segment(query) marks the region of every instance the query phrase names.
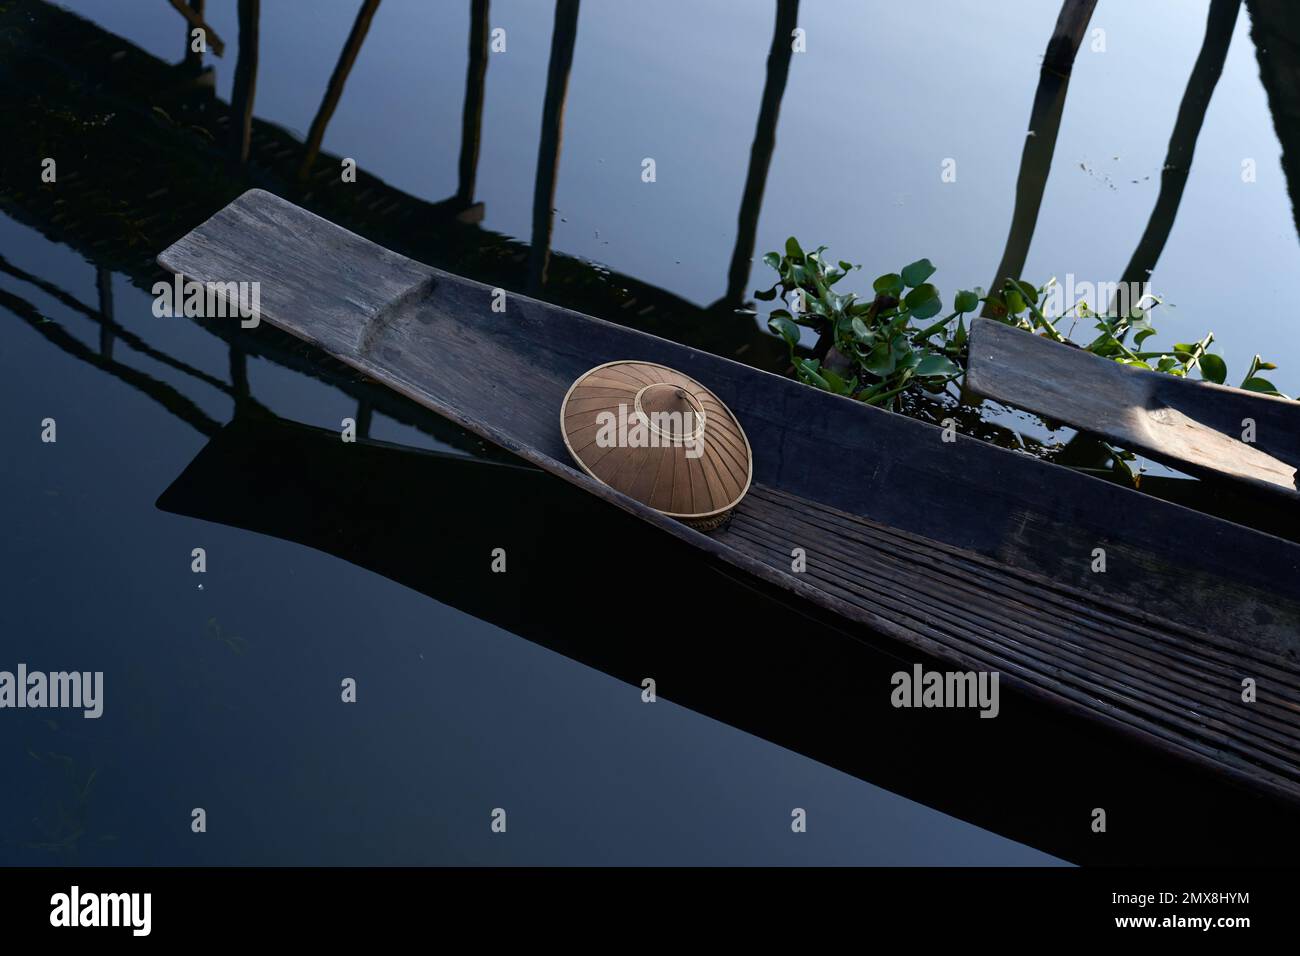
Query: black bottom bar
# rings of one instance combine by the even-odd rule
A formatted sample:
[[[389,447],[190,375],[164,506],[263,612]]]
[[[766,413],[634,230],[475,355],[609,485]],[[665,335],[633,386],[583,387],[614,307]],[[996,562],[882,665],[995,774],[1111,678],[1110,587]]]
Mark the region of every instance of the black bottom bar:
[[[586,930],[604,936],[611,919],[631,935],[665,939],[665,931],[704,923],[732,933],[765,933],[776,921],[791,931],[820,935],[842,927],[858,939],[909,934],[924,942],[950,935],[973,939],[1131,937],[1136,940],[1185,940],[1196,935],[1230,943],[1258,930],[1276,933],[1288,927],[1287,905],[1295,888],[1293,871],[1084,869],[665,870],[394,869],[11,869],[0,871],[0,918],[6,940],[75,935],[79,945],[127,940],[147,925],[149,938],[210,943],[287,936],[303,940],[369,940],[439,930],[472,930],[490,940],[515,927],[540,940],[560,932],[568,939]],[[119,926],[71,926],[76,886],[76,923],[117,919]]]

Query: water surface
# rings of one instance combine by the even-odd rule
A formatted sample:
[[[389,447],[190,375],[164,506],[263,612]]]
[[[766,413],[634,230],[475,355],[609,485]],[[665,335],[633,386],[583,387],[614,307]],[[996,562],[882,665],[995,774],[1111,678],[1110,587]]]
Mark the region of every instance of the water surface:
[[[68,10],[90,21],[37,57],[21,35],[4,49],[9,125],[0,235],[6,334],[0,347],[5,535],[0,666],[105,671],[106,714],[97,722],[64,712],[0,712],[0,861],[23,863],[1041,863],[1052,857],[1015,841],[914,801],[672,701],[643,704],[639,686],[551,649],[618,641],[618,630],[579,616],[529,640],[463,609],[454,588],[400,584],[409,568],[375,570],[326,552],[327,531],[348,548],[393,534],[404,500],[381,520],[356,500],[322,493],[314,546],[159,507],[158,500],[230,420],[254,407],[288,421],[335,430],[346,415],[368,420],[368,437],[414,447],[480,454],[479,443],[290,349],[260,350],[202,324],[152,316],[148,259],[246,185],[279,183],[282,171],[252,163],[233,172],[186,140],[209,113],[157,88],[157,69],[182,60],[185,25],[166,5],[6,3],[5,16],[46,24]],[[944,293],[991,282],[1005,241],[1043,52],[1058,8],[1027,2],[803,3],[797,14],[808,48],[792,57],[752,244],[759,255],[792,234],[865,266],[862,281],[928,255]],[[771,368],[781,363],[757,316],[737,315],[727,287],[773,29],[773,4],[663,1],[651,5],[583,3],[578,16],[555,184],[550,280],[541,295]],[[487,22],[506,31],[507,52],[488,56],[472,199],[483,206],[477,225],[431,210],[458,193],[471,3],[382,2],[321,141],[322,163],[349,156],[423,217],[356,213],[351,226],[422,259],[517,289],[525,286],[554,7],[493,0]],[[1174,307],[1159,322],[1166,343],[1214,330],[1233,371],[1259,350],[1282,365],[1272,377],[1283,391],[1300,392],[1300,331],[1284,317],[1300,258],[1291,202],[1247,10],[1243,9],[1196,143],[1195,163],[1151,283]],[[1024,277],[1112,281],[1123,271],[1154,206],[1171,130],[1205,32],[1207,3],[1101,1],[1076,61]],[[359,4],[261,3],[254,115],[305,141]],[[228,46],[210,65],[217,101],[231,101],[241,36],[234,2],[208,2],[206,16]],[[110,82],[81,77],[97,60],[75,44],[98,35],[129,53]],[[50,148],[59,152],[59,193],[21,184]],[[737,596],[751,617],[785,621],[764,595]],[[677,627],[708,642],[710,617],[686,614]],[[358,703],[339,703],[342,678],[358,680]],[[191,808],[207,809],[208,833],[190,833]],[[494,807],[509,812],[508,834],[489,832]],[[793,807],[809,811],[808,833],[790,832]],[[45,417],[57,419],[58,443],[38,441]],[[297,197],[328,215],[328,190]],[[208,572],[191,573],[192,548],[207,549]],[[492,508],[469,491],[449,509]],[[754,264],[742,297],[771,280]],[[642,182],[643,159],[655,159],[656,182]],[[187,507],[224,506],[215,492]]]

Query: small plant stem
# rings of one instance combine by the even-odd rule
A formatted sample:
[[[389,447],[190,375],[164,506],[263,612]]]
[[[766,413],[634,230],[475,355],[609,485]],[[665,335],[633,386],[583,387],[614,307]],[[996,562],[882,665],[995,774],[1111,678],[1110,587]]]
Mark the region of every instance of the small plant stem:
[[[918,334],[913,336],[914,340],[922,340],[939,331],[956,317],[965,313],[955,312],[945,318],[934,324]]]
[[[1122,459],[1114,448],[1107,443],[1103,442],[1102,445],[1105,449],[1113,462],[1136,485],[1136,477],[1133,471],[1129,466],[1127,462]]]
[[[1029,310],[1043,329],[1047,332],[1048,336],[1057,342],[1064,342],[1065,340],[1061,333],[1056,329],[1054,324],[1047,320],[1036,304],[1026,299],[1026,304]]]

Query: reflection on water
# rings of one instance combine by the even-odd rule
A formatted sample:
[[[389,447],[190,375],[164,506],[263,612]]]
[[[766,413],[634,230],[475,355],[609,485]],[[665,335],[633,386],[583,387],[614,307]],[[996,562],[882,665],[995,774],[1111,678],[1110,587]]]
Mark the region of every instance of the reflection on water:
[[[901,753],[846,754],[811,723],[797,734],[737,702],[697,675],[672,718],[671,748],[638,709],[617,710],[626,686],[491,634],[490,622],[636,684],[639,660],[591,655],[592,633],[565,634],[540,589],[514,609],[472,599],[482,589],[425,581],[414,548],[386,549],[402,514],[375,523],[363,481],[346,500],[314,498],[322,524],[309,530],[210,493],[164,515],[152,503],[203,447],[232,448],[228,421],[295,419],[329,427],[352,415],[362,435],[501,462],[481,441],[270,330],[154,319],[147,308],[156,252],[252,185],[269,189],[408,256],[781,373],[785,352],[752,312],[751,291],[768,283],[754,257],[795,232],[873,270],[930,255],[947,289],[986,284],[992,275],[1078,273],[1096,281],[1147,276],[1178,309],[1167,339],[1211,324],[1233,359],[1260,350],[1281,357],[1278,387],[1300,391],[1300,332],[1270,311],[1299,262],[1286,174],[1294,170],[1300,109],[1293,100],[1297,15],[1281,2],[1182,4],[943,5],[891,4],[657,4],[650,10],[559,0],[553,4],[474,0],[431,14],[424,4],[358,0],[305,19],[286,4],[191,2],[192,19],[210,31],[207,55],[188,48],[190,24],[169,7],[1,1],[0,304],[13,328],[3,352],[7,448],[29,447],[28,422],[59,418],[58,446],[4,461],[14,548],[7,572],[9,653],[101,657],[129,693],[111,730],[29,727],[32,751],[6,740],[4,760],[68,759],[73,770],[10,797],[34,823],[0,845],[26,863],[48,846],[94,861],[350,861],[343,847],[320,849],[282,830],[305,813],[310,834],[346,832],[339,803],[371,813],[396,790],[410,817],[432,801],[455,820],[512,787],[520,804],[552,821],[575,799],[592,819],[644,826],[639,836],[594,847],[568,829],[511,851],[427,822],[407,837],[385,823],[362,826],[365,861],[619,859],[660,851],[667,860],[1030,861],[1024,848],[708,722],[696,710],[1018,839],[1074,856],[1071,840],[943,792],[939,773],[904,768]],[[909,413],[932,419],[954,413],[968,433],[1084,463],[1088,453],[1026,417],[916,403]],[[491,479],[450,480],[443,471],[391,498],[432,523],[444,507],[468,514],[492,510]],[[687,801],[739,800],[732,822],[685,836],[638,816],[665,796],[684,787]],[[748,827],[786,804],[822,794],[836,834],[789,849],[780,827],[759,840]],[[325,693],[349,657],[368,669],[382,703],[350,729]],[[186,840],[189,808],[205,800],[240,818],[232,855]],[[652,753],[666,779],[640,798],[590,765],[612,760],[630,775]],[[949,57],[917,64],[896,39],[925,21]],[[187,575],[196,536],[226,549],[200,591]],[[690,763],[726,761],[765,798],[752,798]],[[333,747],[357,763],[329,801],[320,797]],[[577,532],[516,513],[519,532],[550,544]],[[410,671],[435,654],[441,704],[414,708],[429,691]],[[889,850],[872,855],[882,827],[861,817],[863,801],[900,824]],[[539,749],[552,755],[527,788],[493,761],[529,763]],[[945,852],[921,850],[916,828],[945,831]],[[135,779],[151,781],[138,807],[122,812]],[[303,482],[341,475],[339,464],[319,461]],[[1260,307],[1238,314],[1237,287],[1250,287]],[[275,707],[288,673],[297,715]],[[58,158],[57,184],[37,175],[45,156]],[[620,805],[602,813],[585,804],[584,792]],[[155,820],[179,809],[179,831],[160,830]],[[388,484],[417,466],[375,468]],[[807,53],[787,42],[796,25],[807,33]],[[941,162],[952,158],[957,182],[941,181]],[[641,180],[644,159],[655,159],[655,182]]]

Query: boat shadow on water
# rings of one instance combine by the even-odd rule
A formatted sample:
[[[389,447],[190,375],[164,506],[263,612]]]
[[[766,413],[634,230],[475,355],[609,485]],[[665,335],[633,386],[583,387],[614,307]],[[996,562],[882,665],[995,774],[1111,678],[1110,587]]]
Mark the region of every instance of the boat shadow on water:
[[[241,414],[216,434],[157,502],[161,510],[265,534],[335,555],[636,687],[653,676],[659,696],[923,804],[1074,862],[1097,864],[1290,862],[1300,841],[1294,808],[1269,796],[1250,793],[1223,777],[1002,686],[998,718],[981,720],[977,709],[899,709],[891,704],[894,673],[944,669],[943,663],[882,641],[843,619],[791,601],[786,592],[735,572],[721,562],[556,478],[524,464],[494,462],[373,442],[341,443],[338,434],[254,412]],[[640,568],[670,567],[658,612],[629,600],[629,568],[610,554],[637,554]],[[685,614],[675,611],[673,580],[710,595]],[[507,549],[509,572],[493,573],[485,543]],[[1107,833],[1092,832],[1092,811],[1106,809]],[[581,610],[567,597],[582,590]]]

